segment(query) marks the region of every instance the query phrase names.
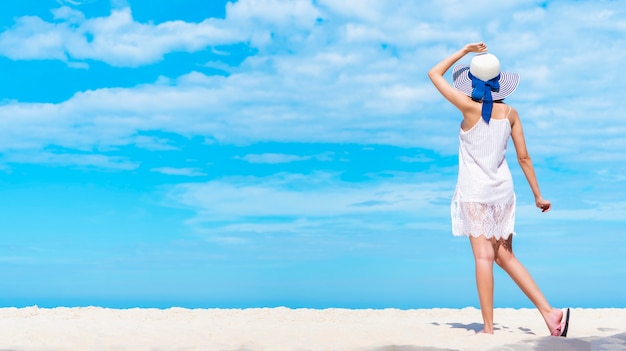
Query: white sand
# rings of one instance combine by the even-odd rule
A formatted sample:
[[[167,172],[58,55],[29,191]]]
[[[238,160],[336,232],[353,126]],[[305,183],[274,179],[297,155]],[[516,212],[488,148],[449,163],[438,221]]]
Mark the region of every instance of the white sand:
[[[376,351],[457,350],[626,350],[626,309],[572,309],[568,339],[550,337],[537,311],[532,309],[499,309],[495,310],[496,335],[476,335],[474,331],[481,328],[480,311],[474,308],[448,309],[399,310],[395,309],[375,310],[326,309],[322,310],[277,308],[267,309],[131,309],[123,310],[92,307],[82,308],[50,308],[0,308],[0,350],[28,351],[33,350],[116,350],[149,351],[166,350],[277,351],[286,350],[353,350]]]

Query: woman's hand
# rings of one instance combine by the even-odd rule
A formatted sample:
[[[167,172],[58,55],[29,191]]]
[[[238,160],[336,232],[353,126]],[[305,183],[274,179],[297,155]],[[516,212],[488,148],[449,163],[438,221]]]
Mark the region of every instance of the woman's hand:
[[[540,209],[541,209],[542,212],[547,212],[551,209],[551,205],[550,201],[544,199],[540,197],[536,199],[536,207]]]
[[[486,44],[483,42],[479,42],[475,43],[470,43],[465,45],[464,50],[469,53],[470,52],[487,52],[488,50]]]

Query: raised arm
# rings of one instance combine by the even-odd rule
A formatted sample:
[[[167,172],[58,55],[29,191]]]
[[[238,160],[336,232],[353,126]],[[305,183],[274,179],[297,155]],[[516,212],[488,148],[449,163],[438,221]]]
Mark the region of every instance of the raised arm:
[[[467,54],[473,52],[486,52],[487,48],[486,44],[482,42],[466,44],[463,48],[452,54],[438,63],[428,71],[428,75],[431,81],[443,96],[460,110],[464,112],[471,103],[467,96],[452,86],[443,76],[452,65]]]
[[[535,172],[534,167],[526,146],[522,125],[517,111],[514,108],[509,115],[509,119],[511,120],[512,130],[511,135],[516,151],[518,161],[527,180],[535,199],[536,206],[542,210],[542,212],[546,212],[551,209],[551,205],[550,201],[543,199],[539,187]]]

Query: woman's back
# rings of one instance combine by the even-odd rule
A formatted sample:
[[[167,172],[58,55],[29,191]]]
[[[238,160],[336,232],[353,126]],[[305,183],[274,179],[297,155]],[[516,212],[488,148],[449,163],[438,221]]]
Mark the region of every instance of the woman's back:
[[[489,123],[479,117],[477,122],[467,130],[461,130],[459,134],[459,158],[458,201],[465,202],[477,202],[485,204],[507,203],[511,201],[513,194],[512,178],[506,160],[507,145],[511,134],[511,124],[506,115],[494,114]],[[503,104],[498,104],[506,107],[510,112],[510,107]],[[505,118],[495,118],[501,116]]]
[[[499,107],[495,109],[493,117],[487,122],[479,116],[478,121],[467,130],[459,130],[459,165],[457,185],[451,205],[452,222],[454,235],[483,235],[488,238],[494,237],[498,239],[508,236],[514,232],[515,212],[515,197],[512,177],[505,157],[508,143],[511,133],[511,123],[508,118],[511,108],[503,104],[497,104],[507,108],[509,112],[502,114]]]

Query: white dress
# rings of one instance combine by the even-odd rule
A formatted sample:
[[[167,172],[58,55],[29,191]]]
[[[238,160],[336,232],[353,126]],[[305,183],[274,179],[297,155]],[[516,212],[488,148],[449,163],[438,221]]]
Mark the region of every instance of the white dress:
[[[468,131],[461,130],[459,136],[459,167],[457,184],[451,205],[452,226],[453,236],[471,236],[476,237],[483,235],[487,238],[505,239],[514,233],[515,209],[515,197],[512,178],[505,156],[507,148],[507,144],[511,134],[511,126],[508,118],[498,119],[492,118],[488,124],[482,118]]]

